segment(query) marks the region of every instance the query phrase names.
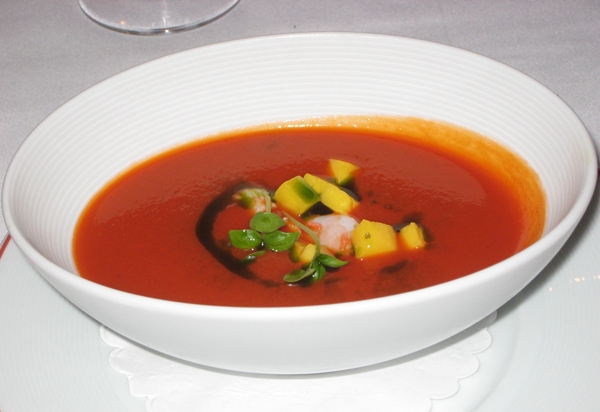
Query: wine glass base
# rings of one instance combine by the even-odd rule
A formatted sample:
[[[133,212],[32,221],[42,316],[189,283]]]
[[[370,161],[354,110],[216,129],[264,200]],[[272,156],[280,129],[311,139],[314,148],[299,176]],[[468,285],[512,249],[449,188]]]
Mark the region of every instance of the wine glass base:
[[[80,7],[87,16],[100,25],[113,30],[125,33],[147,35],[169,33],[192,29],[212,21],[223,15],[239,2],[239,0],[78,0]]]

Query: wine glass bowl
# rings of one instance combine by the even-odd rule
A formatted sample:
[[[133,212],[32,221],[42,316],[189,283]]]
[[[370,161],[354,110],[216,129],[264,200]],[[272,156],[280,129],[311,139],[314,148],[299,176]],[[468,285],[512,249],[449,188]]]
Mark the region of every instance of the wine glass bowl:
[[[79,5],[85,14],[94,21],[107,28],[121,32],[133,34],[160,34],[188,30],[213,21],[225,13],[237,4],[239,0],[78,0]]]

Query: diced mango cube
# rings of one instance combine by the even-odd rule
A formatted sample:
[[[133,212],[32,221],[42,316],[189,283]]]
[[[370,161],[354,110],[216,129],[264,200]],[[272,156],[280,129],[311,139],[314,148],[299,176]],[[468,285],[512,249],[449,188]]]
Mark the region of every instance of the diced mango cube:
[[[328,186],[332,184],[323,179],[308,173],[307,172],[304,176],[304,180],[311,186],[316,193],[320,195],[326,188]]]
[[[392,226],[383,223],[370,221],[366,220],[362,220],[352,233],[352,239],[355,256],[360,259],[383,254],[392,252],[397,250],[397,238],[396,233]]]
[[[316,252],[316,245],[311,243],[307,243],[302,241],[297,241],[290,250],[290,257],[293,262],[299,262],[303,264],[310,263],[313,259]],[[326,254],[330,256],[334,256],[332,252],[325,247],[321,245],[320,250],[320,254]]]
[[[313,259],[316,252],[316,245],[311,243],[308,243],[304,248],[300,254],[298,260],[303,264],[310,263]]]
[[[306,173],[304,179],[320,196],[321,202],[335,212],[342,214],[347,214],[358,205],[358,202],[347,193],[334,184],[316,176]]]
[[[338,187],[330,183],[321,194],[321,202],[326,206],[335,212],[341,214],[347,214],[356,207],[359,203],[347,193]]]
[[[426,244],[423,231],[421,227],[414,222],[412,222],[400,230],[399,236],[407,247],[410,249],[416,249],[423,248]]]
[[[336,159],[329,159],[329,165],[331,170],[335,181],[338,185],[343,185],[347,184],[351,181],[354,176],[355,172],[359,169],[359,167],[349,162],[344,161]]]
[[[306,211],[319,201],[319,195],[305,181],[301,176],[297,176],[281,184],[275,193],[273,198],[279,205],[293,213],[300,215]]]
[[[296,241],[290,250],[289,255],[290,255],[290,259],[294,262],[298,262],[301,254],[305,247],[306,247],[307,243],[299,240],[300,241]]]

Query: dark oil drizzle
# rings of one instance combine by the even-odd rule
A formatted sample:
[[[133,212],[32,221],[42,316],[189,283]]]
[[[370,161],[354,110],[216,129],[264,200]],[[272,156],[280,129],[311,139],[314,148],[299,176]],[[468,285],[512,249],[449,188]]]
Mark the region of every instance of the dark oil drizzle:
[[[405,259],[404,259],[395,264],[387,266],[381,268],[379,272],[383,274],[393,274],[398,272],[404,268],[407,264],[409,262]]]
[[[196,236],[200,242],[213,257],[222,265],[231,272],[246,280],[254,281],[266,287],[276,287],[281,285],[275,281],[262,279],[258,276],[249,268],[247,264],[241,261],[231,254],[227,248],[220,247],[213,235],[214,224],[219,214],[229,205],[234,194],[241,189],[254,186],[247,183],[240,182],[233,185],[222,193],[214,198],[206,207],[200,216],[196,226]]]

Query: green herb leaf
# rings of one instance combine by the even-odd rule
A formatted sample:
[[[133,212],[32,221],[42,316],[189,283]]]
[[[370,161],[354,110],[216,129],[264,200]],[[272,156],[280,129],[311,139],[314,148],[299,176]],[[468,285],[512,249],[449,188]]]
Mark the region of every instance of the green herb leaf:
[[[315,269],[310,268],[305,270],[301,269],[296,270],[284,275],[283,280],[288,283],[296,283],[302,280],[311,276],[315,273]]]
[[[273,251],[277,252],[284,251],[290,249],[300,236],[300,232],[284,232],[277,230],[270,233],[266,233],[264,236],[264,243],[266,248]]]
[[[263,212],[259,212],[254,215],[250,221],[250,228],[263,233],[270,233],[275,231],[285,225],[285,221],[278,215],[274,213]]]
[[[243,263],[251,263],[255,261],[258,257],[264,255],[266,252],[263,250],[259,251],[258,251],[251,253],[245,257],[240,261]]]
[[[313,275],[314,280],[320,280],[324,278],[326,274],[326,269],[324,265],[320,264],[318,264],[315,272]]]
[[[230,230],[228,233],[231,244],[236,247],[242,249],[252,249],[257,247],[262,244],[262,236],[255,230],[247,229],[242,230]]]
[[[325,254],[320,254],[318,257],[319,262],[323,265],[332,268],[338,268],[343,266],[349,263],[348,261],[344,261],[336,258],[332,256]]]

